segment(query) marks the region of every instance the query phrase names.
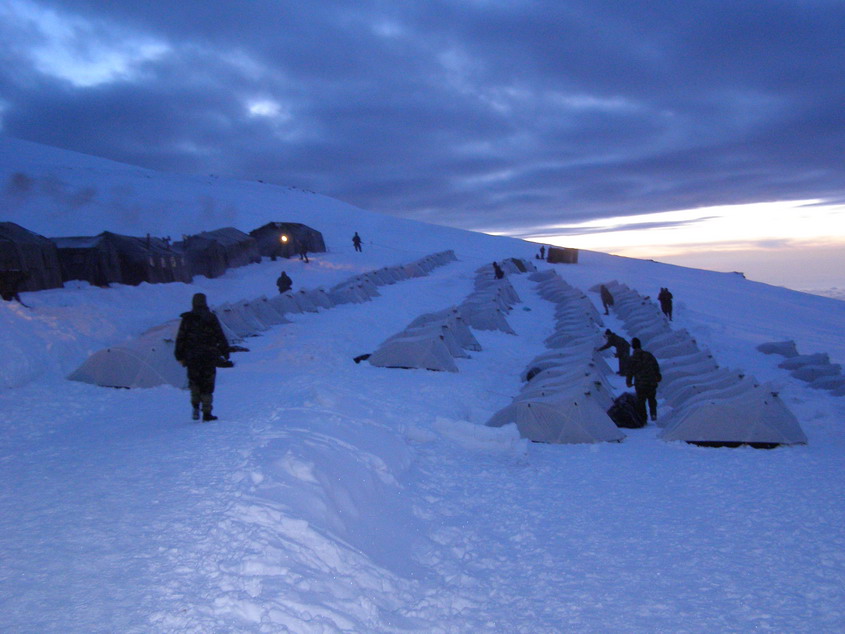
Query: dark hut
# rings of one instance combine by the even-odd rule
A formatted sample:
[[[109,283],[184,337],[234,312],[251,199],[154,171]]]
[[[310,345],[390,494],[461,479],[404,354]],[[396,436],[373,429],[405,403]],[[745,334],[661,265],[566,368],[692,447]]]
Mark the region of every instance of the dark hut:
[[[231,227],[227,227],[186,237],[183,241],[175,243],[175,247],[183,251],[187,259],[192,275],[203,275],[209,278],[219,277],[229,268],[234,268],[261,261],[261,257],[256,239],[249,235]]]
[[[55,245],[47,238],[26,229],[12,222],[0,222],[0,290],[4,297],[19,292],[61,287],[62,281],[58,257]]]
[[[548,251],[547,261],[550,263],[578,263],[578,249],[572,248],[554,247],[550,247]]]
[[[142,283],[190,282],[192,278],[185,254],[163,238],[126,236],[109,232],[104,232],[94,237],[53,238],[58,250],[65,279],[81,279],[97,285],[116,283],[135,285]]]
[[[321,233],[303,224],[298,223],[272,222],[249,232],[251,236],[257,241],[259,251],[262,256],[279,257],[287,258],[299,254],[302,246],[312,253],[326,251],[325,244]]]

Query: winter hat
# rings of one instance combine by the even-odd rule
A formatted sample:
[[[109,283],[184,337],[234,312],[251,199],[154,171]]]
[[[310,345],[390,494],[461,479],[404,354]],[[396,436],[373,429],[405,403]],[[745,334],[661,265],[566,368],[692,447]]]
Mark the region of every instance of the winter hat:
[[[193,309],[208,308],[206,295],[203,293],[195,293],[192,300],[192,305]]]
[[[635,349],[641,349],[641,343],[639,339],[639,338],[634,337],[631,341],[631,347]]]

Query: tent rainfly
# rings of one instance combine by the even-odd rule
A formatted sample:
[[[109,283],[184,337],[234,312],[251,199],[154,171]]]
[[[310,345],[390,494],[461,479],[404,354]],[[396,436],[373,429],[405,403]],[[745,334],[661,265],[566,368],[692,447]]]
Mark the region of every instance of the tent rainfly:
[[[181,388],[187,387],[187,377],[185,369],[177,362],[173,355],[175,339],[181,320],[175,319],[147,331],[137,338],[124,344],[103,349],[90,356],[83,364],[66,378],[106,387],[127,388],[145,388],[168,384]]]
[[[767,448],[779,445],[806,444],[807,438],[794,415],[770,387],[764,385],[730,399],[713,399],[699,404],[668,425],[659,436],[664,440],[671,441],[677,440],[709,446],[737,446],[743,444]]]
[[[423,369],[435,371],[459,372],[448,346],[440,336],[424,335],[392,338],[385,342],[371,354],[368,360],[370,364],[379,367],[411,369]]]
[[[500,427],[512,423],[516,424],[521,436],[533,441],[560,444],[591,443],[623,440],[626,436],[615,424],[596,400],[586,395],[565,394],[560,397],[546,397],[515,401],[495,414],[485,425],[493,427]]]

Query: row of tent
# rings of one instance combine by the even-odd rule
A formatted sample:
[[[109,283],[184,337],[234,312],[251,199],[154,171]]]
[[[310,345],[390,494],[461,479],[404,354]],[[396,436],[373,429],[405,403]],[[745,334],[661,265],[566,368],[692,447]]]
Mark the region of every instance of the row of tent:
[[[328,289],[304,289],[297,292],[224,304],[214,308],[231,347],[247,338],[258,335],[279,324],[289,323],[286,314],[314,312],[341,304],[365,302],[379,295],[378,287],[429,274],[435,268],[457,260],[453,251],[443,251],[407,264],[384,268],[355,276]],[[180,320],[174,319],[153,328],[125,343],[97,351],[66,378],[107,387],[135,388],[150,387],[167,384],[182,388],[186,387],[185,369],[175,361],[173,351]]]
[[[522,437],[533,441],[558,444],[616,442],[626,437],[607,413],[614,401],[611,386],[607,378],[612,372],[605,360],[596,350],[602,338],[598,330],[602,323],[601,316],[587,296],[564,280],[553,270],[534,273],[528,278],[535,283],[538,294],[555,305],[555,326],[553,332],[545,341],[548,351],[532,359],[522,373],[523,388],[510,404],[497,412],[485,424],[494,428],[515,423]]]
[[[46,238],[11,222],[0,222],[0,285],[16,291],[33,291],[62,287],[64,283],[73,280],[82,280],[97,286],[106,286],[112,283],[135,285],[142,283],[190,282],[194,276],[219,277],[228,269],[261,261],[262,256],[274,257],[289,257],[298,253],[303,248],[310,252],[326,252],[325,244],[321,233],[300,223],[270,222],[248,233],[228,227],[184,237],[181,241],[171,243],[169,238],[126,236],[106,231],[94,236]]]
[[[379,367],[458,372],[455,358],[468,358],[471,351],[481,351],[481,346],[470,329],[498,331],[515,334],[506,319],[506,313],[521,300],[507,277],[496,280],[493,267],[486,266],[476,270],[473,292],[459,305],[419,316],[405,328],[382,342],[373,353],[366,357],[370,364]],[[529,261],[509,259],[502,262],[502,270],[507,274],[517,274],[536,268]]]
[[[763,384],[743,372],[720,367],[709,350],[701,350],[695,339],[684,329],[674,330],[657,305],[625,285],[612,281],[604,284],[614,297],[612,309],[623,322],[628,333],[640,339],[643,348],[653,354],[660,363],[662,378],[658,393],[670,407],[670,412],[657,423],[663,428],[660,437],[666,441],[679,440],[706,446],[736,446],[744,444],[760,447],[806,443],[807,439],[796,418],[771,385]],[[599,293],[600,284],[590,289]]]
[[[791,376],[807,383],[810,388],[829,391],[835,396],[845,396],[845,377],[842,373],[842,366],[831,362],[828,353],[817,353],[802,355],[798,353],[797,347],[794,341],[769,342],[760,345],[756,348],[765,354],[775,354],[785,357],[784,361],[780,362],[778,366],[790,372]]]

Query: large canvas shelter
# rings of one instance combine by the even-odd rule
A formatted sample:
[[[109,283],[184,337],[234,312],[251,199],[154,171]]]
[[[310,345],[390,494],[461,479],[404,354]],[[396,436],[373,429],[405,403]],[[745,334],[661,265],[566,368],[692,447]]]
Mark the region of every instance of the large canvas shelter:
[[[301,223],[279,222],[270,222],[248,233],[256,240],[259,252],[263,256],[288,258],[298,254],[303,244],[309,253],[325,252],[326,249],[322,234],[318,231]]]
[[[35,291],[51,288],[62,287],[61,269],[55,245],[47,238],[26,229],[12,222],[0,222],[0,290],[5,294],[17,291]]]
[[[185,253],[192,275],[203,275],[209,278],[214,278],[223,275],[227,269],[234,268],[261,261],[257,240],[251,236],[233,227],[228,227],[188,236],[182,241],[175,244]]]
[[[98,236],[53,238],[62,266],[62,274],[65,280],[78,279],[102,286],[111,283],[134,285],[146,283],[190,282],[192,278],[184,253],[173,246],[165,239],[150,236],[144,237],[127,236],[104,231]]]

